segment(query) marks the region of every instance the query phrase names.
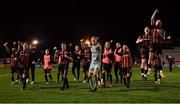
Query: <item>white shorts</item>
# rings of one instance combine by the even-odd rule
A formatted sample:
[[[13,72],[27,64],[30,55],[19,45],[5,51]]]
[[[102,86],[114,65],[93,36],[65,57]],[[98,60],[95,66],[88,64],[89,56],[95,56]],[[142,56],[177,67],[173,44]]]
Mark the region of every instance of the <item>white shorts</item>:
[[[100,71],[101,66],[101,62],[98,62],[94,63],[96,62],[91,62],[89,69],[90,74],[91,73],[94,73],[98,71],[99,69]]]

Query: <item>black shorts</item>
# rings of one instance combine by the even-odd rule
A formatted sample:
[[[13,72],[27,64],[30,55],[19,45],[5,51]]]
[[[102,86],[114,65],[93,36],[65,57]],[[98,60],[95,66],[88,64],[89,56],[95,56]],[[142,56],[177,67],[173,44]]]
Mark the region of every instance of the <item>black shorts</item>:
[[[47,75],[45,74],[51,75],[51,69],[44,69],[44,74]]]
[[[59,64],[58,67],[58,71],[62,71],[63,69],[63,64]]]
[[[109,69],[113,68],[112,67],[112,64],[107,64],[103,63],[103,68],[104,70]]]
[[[158,54],[162,54],[163,53],[162,50],[162,46],[160,44],[154,43],[153,44],[153,48],[154,52],[156,52]]]
[[[12,66],[11,69],[11,73],[18,73],[18,67]]]
[[[115,62],[114,65],[114,69],[118,69],[122,66],[121,63],[122,62]]]
[[[148,60],[149,56],[149,50],[146,48],[143,49],[145,50],[141,52],[141,58],[144,59]]]
[[[162,70],[162,65],[155,65],[154,68],[160,70]]]
[[[112,64],[107,64],[103,63],[103,69],[107,71],[107,72],[111,72],[112,70]]]
[[[72,67],[74,68],[78,67],[76,68],[80,68],[80,61],[77,61],[73,62],[73,63]]]
[[[122,74],[124,75],[128,73],[131,73],[132,69],[131,71],[131,68],[122,68]]]
[[[23,72],[22,68],[18,68],[18,72],[21,76],[23,73]]]
[[[65,77],[67,77],[68,73],[68,71],[69,65],[67,64],[60,64],[60,71],[61,69]]]
[[[85,72],[89,70],[90,63],[85,63],[83,66],[83,72]]]

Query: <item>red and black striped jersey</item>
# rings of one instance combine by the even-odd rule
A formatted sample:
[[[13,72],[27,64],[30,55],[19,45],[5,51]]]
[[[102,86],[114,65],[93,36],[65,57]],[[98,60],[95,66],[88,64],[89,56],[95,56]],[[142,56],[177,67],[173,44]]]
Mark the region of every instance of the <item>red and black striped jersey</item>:
[[[152,43],[161,44],[165,43],[164,42],[164,39],[163,39],[165,32],[163,29],[160,29],[154,28],[152,32]]]
[[[129,52],[124,52],[123,56],[122,57],[122,66],[123,68],[127,68],[131,67],[132,63],[132,59]]]
[[[69,64],[69,60],[70,61],[68,57],[69,57],[69,53],[66,51],[59,51],[59,55],[58,56],[59,58],[58,63],[61,64]]]
[[[142,47],[148,47],[149,48],[152,43],[152,39],[150,35],[145,35],[145,33],[142,37],[142,41],[143,39],[142,43]]]
[[[20,67],[23,68],[29,68],[30,60],[29,61],[30,52],[27,50],[21,50],[19,55],[19,59]]]

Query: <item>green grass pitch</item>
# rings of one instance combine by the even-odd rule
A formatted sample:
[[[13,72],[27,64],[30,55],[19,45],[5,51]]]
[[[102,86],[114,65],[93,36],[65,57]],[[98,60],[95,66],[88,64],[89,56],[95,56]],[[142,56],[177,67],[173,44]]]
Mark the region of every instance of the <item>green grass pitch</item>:
[[[9,75],[10,69],[4,69],[0,68],[0,103],[22,103],[20,102],[29,103],[34,103],[32,102],[39,103],[55,103],[59,102],[66,103],[173,103],[180,102],[180,68],[175,68],[171,74],[167,68],[163,70],[166,77],[162,79],[161,83],[159,86],[155,85],[153,75],[153,73],[150,75],[147,82],[141,80],[140,75],[140,69],[136,68],[133,68],[133,73],[132,80],[134,81],[131,81],[130,88],[126,88],[123,84],[114,84],[113,82],[113,88],[99,88],[96,93],[90,92],[89,93],[89,88],[90,88],[88,84],[83,84],[82,81],[83,77],[82,76],[82,70],[81,73],[81,82],[78,83],[73,81],[71,69],[70,67],[69,72],[69,77],[70,89],[69,89],[62,91],[59,89],[60,83],[58,85],[56,82],[57,72],[57,68],[53,68],[52,71],[53,83],[51,84],[46,85],[44,79],[43,74],[43,69],[41,68],[36,69],[36,74],[35,83],[34,85],[28,84],[26,89],[24,92],[22,89],[22,85],[16,84],[11,85],[10,77]],[[113,75],[113,80],[114,78],[114,73]]]

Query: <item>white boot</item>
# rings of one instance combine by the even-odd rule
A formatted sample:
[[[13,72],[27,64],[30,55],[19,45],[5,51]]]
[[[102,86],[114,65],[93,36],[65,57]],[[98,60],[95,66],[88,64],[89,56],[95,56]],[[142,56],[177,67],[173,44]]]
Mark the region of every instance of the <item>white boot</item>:
[[[34,83],[34,81],[32,81],[31,84],[32,86]]]
[[[150,75],[151,73],[151,68],[148,68],[148,72],[147,75]]]
[[[162,70],[160,70],[160,73],[161,77],[165,78],[163,77],[165,77]]]
[[[26,83],[30,82],[29,81],[28,77],[26,80]]]

